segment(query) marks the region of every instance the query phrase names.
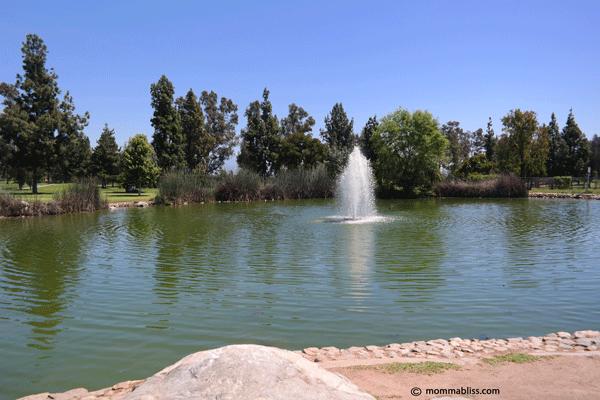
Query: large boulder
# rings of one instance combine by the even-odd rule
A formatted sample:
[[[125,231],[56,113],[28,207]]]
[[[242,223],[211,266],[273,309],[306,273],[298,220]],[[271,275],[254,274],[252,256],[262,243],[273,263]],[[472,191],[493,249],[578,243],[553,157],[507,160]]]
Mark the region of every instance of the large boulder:
[[[214,399],[341,399],[375,399],[363,392],[345,377],[328,371],[295,353],[277,348],[254,345],[232,345],[216,349],[199,352],[189,355],[175,364],[164,369],[148,379],[123,400]]]

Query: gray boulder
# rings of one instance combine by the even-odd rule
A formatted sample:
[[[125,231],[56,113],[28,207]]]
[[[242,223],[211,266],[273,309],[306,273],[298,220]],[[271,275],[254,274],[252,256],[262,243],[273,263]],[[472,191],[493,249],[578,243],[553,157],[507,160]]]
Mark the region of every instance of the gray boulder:
[[[191,400],[210,399],[326,399],[375,399],[363,392],[345,377],[328,371],[295,353],[277,348],[254,345],[232,345],[216,349],[191,354],[175,364],[164,369],[148,379],[123,400],[152,400],[187,399]]]

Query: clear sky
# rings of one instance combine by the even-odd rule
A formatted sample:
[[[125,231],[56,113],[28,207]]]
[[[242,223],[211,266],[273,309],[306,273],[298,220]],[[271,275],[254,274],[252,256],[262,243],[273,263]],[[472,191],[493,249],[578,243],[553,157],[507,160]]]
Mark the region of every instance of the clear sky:
[[[514,109],[537,111],[539,123],[548,123],[553,111],[562,129],[572,107],[577,123],[589,139],[600,132],[600,0],[578,1],[431,1],[427,0],[407,1],[226,1],[0,1],[0,81],[15,83],[15,75],[22,72],[21,46],[28,32],[42,37],[49,51],[46,67],[55,69],[62,94],[69,90],[78,113],[90,112],[91,118],[85,132],[94,147],[106,122],[114,131],[120,146],[138,132],[152,137],[150,86],[164,74],[175,85],[176,97],[185,95],[191,87],[198,96],[204,89],[229,98],[238,105],[239,131],[246,125],[245,110],[252,101],[260,100],[265,87],[269,89],[274,112],[280,119],[288,114],[288,105],[295,102],[317,120],[312,135],[317,136],[334,104],[341,101],[349,118],[354,118],[354,131],[359,134],[370,116],[382,117],[401,106],[411,111],[428,109],[440,122],[458,121],[463,129],[473,131],[486,126],[490,116],[497,136],[501,133],[501,118]]]

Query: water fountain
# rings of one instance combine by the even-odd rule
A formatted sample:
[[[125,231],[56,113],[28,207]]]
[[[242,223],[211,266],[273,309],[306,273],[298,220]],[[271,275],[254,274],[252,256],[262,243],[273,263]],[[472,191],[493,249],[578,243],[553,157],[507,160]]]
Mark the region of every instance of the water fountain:
[[[337,183],[337,195],[341,217],[345,221],[367,220],[376,216],[376,211],[374,195],[374,185],[372,171],[370,164],[357,145],[349,156],[347,164]]]

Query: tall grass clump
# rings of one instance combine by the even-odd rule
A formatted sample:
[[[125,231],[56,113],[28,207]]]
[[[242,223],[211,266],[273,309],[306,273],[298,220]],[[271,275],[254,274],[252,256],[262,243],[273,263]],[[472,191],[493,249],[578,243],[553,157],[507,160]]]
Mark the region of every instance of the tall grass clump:
[[[526,186],[519,177],[514,174],[502,175],[496,178],[472,181],[464,180],[456,180],[437,183],[434,189],[434,193],[439,197],[457,197],[486,198],[500,198],[527,197],[527,190]]]
[[[220,201],[253,201],[262,199],[261,195],[262,179],[258,174],[244,169],[240,169],[237,174],[230,173],[222,176],[220,182],[217,186],[214,191],[215,200]]]
[[[29,204],[19,199],[14,197],[7,193],[0,191],[0,215],[4,217],[12,217],[17,216],[26,215],[27,209]]]
[[[108,200],[100,194],[99,182],[95,179],[80,179],[71,184],[61,191],[56,194],[54,199],[47,205],[51,208],[48,213],[70,213],[92,211],[108,208]]]
[[[192,203],[198,203],[205,202],[208,197],[207,193],[202,187],[202,179],[196,175],[188,174],[184,174],[176,172],[166,172],[160,179],[158,183],[158,193],[155,199],[155,203],[164,205],[171,202],[175,204]]]
[[[277,187],[283,199],[297,199],[320,198],[326,198],[333,197],[335,188],[335,180],[327,171],[324,165],[321,164],[311,169],[302,168],[280,171],[273,181],[272,186]]]

